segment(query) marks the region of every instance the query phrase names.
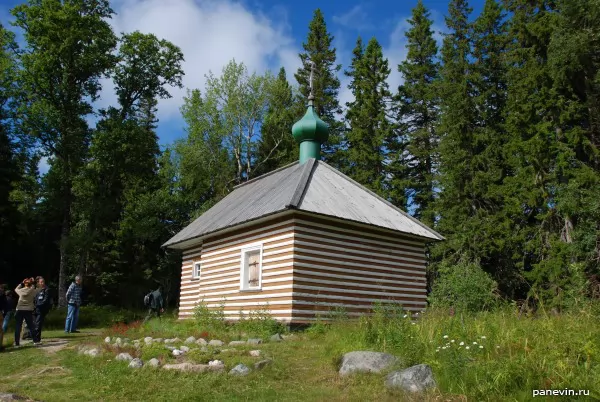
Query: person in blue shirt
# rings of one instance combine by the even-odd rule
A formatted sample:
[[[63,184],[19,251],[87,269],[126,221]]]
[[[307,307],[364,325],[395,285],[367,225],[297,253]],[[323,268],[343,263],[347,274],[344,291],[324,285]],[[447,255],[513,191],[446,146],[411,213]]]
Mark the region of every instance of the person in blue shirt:
[[[77,275],[74,282],[70,285],[67,291],[66,296],[67,301],[68,305],[67,315],[65,325],[65,333],[80,333],[77,329],[78,320],[79,316],[79,311],[81,304],[81,295],[82,291],[81,284],[82,281],[80,276]]]

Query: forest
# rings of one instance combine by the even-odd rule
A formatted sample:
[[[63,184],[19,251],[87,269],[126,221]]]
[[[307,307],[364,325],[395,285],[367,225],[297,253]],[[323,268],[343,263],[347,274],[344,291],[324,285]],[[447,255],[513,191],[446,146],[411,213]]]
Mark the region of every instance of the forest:
[[[582,299],[600,298],[600,0],[487,0],[482,12],[475,16],[467,0],[451,0],[445,17],[446,29],[439,47],[429,9],[416,0],[407,32],[407,57],[400,65],[390,65],[377,38],[357,38],[350,66],[340,66],[324,14],[318,8],[308,26],[294,82],[288,82],[285,70],[257,74],[235,60],[207,76],[206,88],[189,88],[181,106],[186,133],[167,147],[160,147],[156,132],[158,100],[172,97],[168,89],[182,86],[184,55],[175,43],[141,32],[116,33],[108,22],[114,12],[107,0],[30,0],[12,9],[13,25],[0,27],[0,282],[13,286],[26,276],[43,275],[54,290],[57,304],[64,305],[65,288],[76,274],[83,275],[86,303],[138,308],[146,291],[161,284],[170,308],[177,305],[182,256],[160,246],[240,183],[297,160],[298,148],[291,135],[291,127],[305,112],[310,61],[316,63],[314,90],[317,114],[330,126],[330,139],[323,147],[323,160],[444,235],[447,240],[429,246],[427,272],[433,301],[442,302],[462,293],[480,305],[482,293],[493,299],[564,309]],[[95,105],[106,77],[114,84],[117,103],[99,110]],[[340,73],[349,77],[353,101],[340,105]],[[396,89],[386,83],[392,69],[400,72],[404,82]],[[46,174],[39,173],[42,158],[50,165]]]

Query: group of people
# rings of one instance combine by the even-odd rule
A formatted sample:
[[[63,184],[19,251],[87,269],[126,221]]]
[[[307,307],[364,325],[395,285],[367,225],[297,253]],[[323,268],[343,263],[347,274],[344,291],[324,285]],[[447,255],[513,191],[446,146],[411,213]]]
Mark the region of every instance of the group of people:
[[[20,347],[21,333],[23,322],[25,322],[30,332],[34,344],[37,345],[41,343],[41,336],[44,320],[51,307],[49,292],[43,277],[39,276],[36,278],[26,278],[14,289],[14,293],[1,291],[0,298],[0,309],[2,312],[2,319],[3,323],[0,335],[0,348],[2,347],[3,335],[7,329],[10,319],[14,315],[16,321],[15,330],[15,338],[14,347]],[[18,298],[15,303],[15,294]]]
[[[3,347],[3,337],[13,316],[15,317],[14,347],[19,348],[24,321],[28,329],[34,345],[40,345],[43,327],[46,316],[51,308],[51,302],[50,293],[43,277],[39,276],[35,278],[26,278],[12,291],[0,288],[0,319],[2,326],[0,333],[0,351]],[[76,333],[79,315],[79,308],[81,304],[81,279],[78,275],[68,289],[66,296],[68,307],[65,325],[65,333]]]
[[[0,288],[0,320],[2,324],[0,332],[0,350],[3,350],[3,338],[11,319],[15,317],[14,345],[17,349],[20,345],[23,322],[25,322],[35,346],[40,345],[43,326],[46,316],[51,308],[51,302],[50,293],[43,277],[39,276],[35,278],[26,278],[12,291]],[[82,302],[81,276],[76,276],[74,281],[69,287],[66,293],[67,313],[65,324],[65,333],[78,333],[79,310]],[[158,289],[147,294],[144,298],[144,305],[149,309],[144,321],[145,322],[154,316],[159,318],[164,311],[164,303],[160,286]]]

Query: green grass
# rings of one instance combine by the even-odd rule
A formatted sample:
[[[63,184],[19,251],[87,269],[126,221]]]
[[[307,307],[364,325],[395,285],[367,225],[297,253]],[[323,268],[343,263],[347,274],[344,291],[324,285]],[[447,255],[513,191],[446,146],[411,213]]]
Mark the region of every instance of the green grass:
[[[341,316],[333,325],[317,325],[283,342],[241,347],[233,354],[216,354],[194,351],[185,357],[191,361],[203,364],[214,358],[224,361],[228,370],[239,363],[252,364],[261,359],[249,356],[248,350],[260,349],[264,356],[273,359],[273,365],[242,378],[215,373],[183,374],[148,368],[130,370],[126,363],[113,361],[117,352],[103,346],[103,338],[108,335],[132,339],[147,336],[184,339],[191,335],[227,341],[260,335],[265,338],[271,330],[256,323],[220,327],[204,320],[202,328],[193,320],[182,322],[167,319],[150,321],[146,326],[122,325],[70,335],[70,347],[52,355],[30,346],[0,354],[0,392],[11,392],[46,401],[80,400],[147,401],[171,400],[186,401],[280,400],[285,401],[395,401],[400,400],[513,401],[546,400],[542,397],[532,398],[532,389],[590,389],[590,398],[579,397],[575,400],[597,400],[600,396],[600,329],[597,315],[589,309],[556,316],[539,315],[532,317],[520,316],[510,308],[496,312],[451,316],[441,311],[431,311],[413,324],[410,319],[381,313],[372,318],[349,322]],[[343,353],[353,350],[377,350],[392,353],[402,358],[404,366],[420,363],[431,364],[439,388],[426,395],[412,396],[386,390],[383,385],[385,374],[361,375],[341,379],[337,374],[338,362]],[[160,346],[144,347],[140,351],[126,350],[145,359],[158,356],[164,363],[175,360]],[[76,354],[79,344],[101,345],[106,352],[96,359]],[[66,369],[37,374],[44,368],[52,366]],[[45,337],[64,337],[63,332],[46,332]],[[573,400],[573,397],[555,398],[551,400]]]

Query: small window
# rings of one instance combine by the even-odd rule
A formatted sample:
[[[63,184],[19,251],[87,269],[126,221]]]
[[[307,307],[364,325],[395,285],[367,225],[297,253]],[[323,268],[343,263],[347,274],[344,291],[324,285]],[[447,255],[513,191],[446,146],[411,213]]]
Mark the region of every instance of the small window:
[[[193,268],[192,279],[199,279],[201,274],[201,263],[199,262],[195,262]]]
[[[262,245],[246,248],[242,250],[241,267],[241,290],[257,290],[261,289],[262,252]]]

